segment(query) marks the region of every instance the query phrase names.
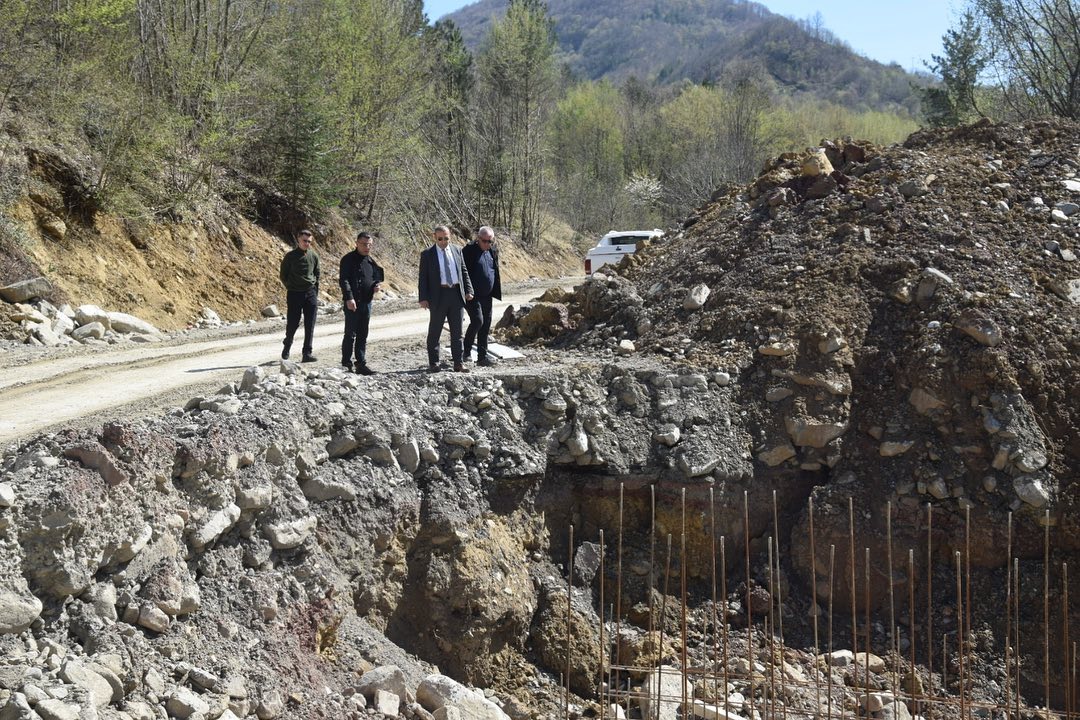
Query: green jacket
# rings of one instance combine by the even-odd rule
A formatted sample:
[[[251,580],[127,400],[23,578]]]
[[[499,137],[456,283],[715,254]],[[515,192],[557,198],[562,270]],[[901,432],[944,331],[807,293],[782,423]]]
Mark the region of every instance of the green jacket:
[[[317,287],[320,279],[320,267],[318,255],[310,248],[306,251],[296,248],[286,254],[281,263],[279,276],[282,283],[288,291],[305,291]]]

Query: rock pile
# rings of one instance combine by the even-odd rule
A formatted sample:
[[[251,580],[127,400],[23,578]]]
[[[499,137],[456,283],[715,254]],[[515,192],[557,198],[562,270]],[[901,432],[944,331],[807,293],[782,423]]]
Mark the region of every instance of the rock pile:
[[[9,305],[4,306],[3,319],[4,337],[33,345],[48,347],[76,343],[88,345],[126,341],[141,342],[156,342],[163,336],[153,325],[127,313],[105,311],[96,305],[86,304],[73,309],[68,304],[57,308],[42,297],[51,291],[51,285],[43,276],[0,288],[0,295]]]
[[[741,427],[751,438],[754,478],[781,486],[813,480],[815,501],[823,511],[819,552],[836,542],[838,563],[845,563],[847,498],[872,512],[866,535],[883,539],[887,506],[895,528],[908,528],[903,547],[917,544],[916,531],[932,508],[934,528],[950,528],[941,541],[941,558],[962,549],[965,512],[976,518],[971,562],[993,569],[1008,562],[999,548],[1010,511],[1020,525],[1020,557],[1038,558],[1046,512],[1057,527],[1071,527],[1080,489],[1075,468],[1080,467],[1080,262],[1080,132],[1067,121],[1040,121],[1019,125],[979,125],[916,133],[903,146],[883,147],[847,140],[773,160],[755,182],[721,195],[695,212],[665,245],[640,251],[618,268],[605,268],[565,301],[569,329],[550,342],[616,360],[630,347],[697,368],[737,373]],[[819,586],[821,578],[811,578],[806,517],[794,525],[793,546],[801,549],[796,569],[808,585]],[[902,561],[888,570],[881,545],[873,548],[875,579],[907,574]],[[1073,532],[1055,533],[1054,545],[1066,554],[1080,549]],[[887,583],[873,582],[874,602],[881,603]]]

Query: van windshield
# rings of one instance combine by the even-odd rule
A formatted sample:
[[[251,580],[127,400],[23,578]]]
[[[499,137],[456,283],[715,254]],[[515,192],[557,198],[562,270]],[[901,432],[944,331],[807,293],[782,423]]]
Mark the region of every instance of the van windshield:
[[[646,235],[625,236],[608,238],[608,245],[631,245],[639,246],[644,242],[650,240],[652,236]]]

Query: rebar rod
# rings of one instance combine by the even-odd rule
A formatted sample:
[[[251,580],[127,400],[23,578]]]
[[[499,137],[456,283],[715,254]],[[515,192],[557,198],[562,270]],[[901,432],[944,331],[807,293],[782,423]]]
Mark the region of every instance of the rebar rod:
[[[932,504],[927,503],[927,592],[926,596],[927,602],[926,608],[927,616],[927,675],[928,679],[926,691],[928,696],[927,709],[927,717],[931,719],[932,715],[934,697],[933,666],[933,602],[932,598],[933,572],[932,540],[933,514]]]
[[[1044,541],[1044,574],[1043,597],[1044,635],[1043,655],[1044,659],[1044,701],[1046,709],[1050,710],[1050,697],[1049,634],[1050,630],[1049,619],[1049,575],[1050,571],[1049,552],[1050,511],[1048,509],[1045,514]]]
[[[971,593],[971,553],[970,549],[971,527],[970,503],[965,505],[965,546],[964,569],[964,606],[965,610],[963,632],[964,642],[962,646],[963,654],[962,662],[965,672],[961,674],[961,684],[965,688],[969,680],[968,674],[971,668],[971,662],[966,662],[968,649],[972,646]]]
[[[819,630],[819,622],[820,608],[818,604],[817,592],[818,582],[816,571],[816,545],[814,523],[814,509],[813,496],[811,495],[808,501],[808,508],[811,560],[812,566],[811,579],[811,607],[813,631],[814,657],[818,656],[820,647]],[[815,697],[816,707],[819,711],[821,706],[820,699],[820,673],[815,671],[814,675],[815,685]]]
[[[687,570],[686,565],[687,561],[686,554],[686,487],[681,489],[681,519],[680,542],[681,622],[681,660],[682,680],[680,684],[682,691],[682,707],[684,714],[688,708],[687,655],[688,636],[687,627]]]
[[[726,536],[721,536],[720,541],[721,567],[721,591],[723,599],[722,611],[723,615],[722,629],[723,635],[723,673],[725,714],[730,718],[729,697],[728,691],[729,683],[729,654],[730,640],[728,634],[728,603],[727,580],[726,547]]]
[[[621,604],[622,590],[624,519],[624,495],[625,483],[620,483],[619,490],[618,530],[617,547],[617,567],[616,574],[617,580],[615,610],[615,653],[616,667],[622,664],[620,639],[621,635]],[[614,687],[620,687],[619,671],[616,669],[613,677],[609,677],[609,684]]]
[[[966,679],[965,668],[965,647],[964,618],[967,610],[964,593],[964,579],[961,556],[959,551],[955,552],[957,605],[957,620],[961,626],[957,634],[957,649],[960,711],[960,720],[965,720],[966,716],[965,709],[965,683]]]
[[[719,697],[718,693],[719,671],[718,667],[719,657],[719,649],[718,645],[719,631],[717,613],[717,563],[716,540],[715,507],[715,495],[714,488],[710,486],[709,491],[710,519],[711,583],[711,615],[713,650],[713,699]],[[726,683],[725,685],[725,698],[726,696]]]
[[[1020,590],[1019,563],[1019,558],[1013,558],[1013,565],[1014,597],[1015,629],[1016,637],[1015,654],[1016,658],[1015,665],[1015,714],[1018,719],[1020,716],[1020,702],[1021,672],[1020,667],[1021,663],[1020,646],[1020,606],[1019,602]]]
[[[750,717],[754,716],[754,698],[755,690],[753,670],[753,638],[752,634],[753,626],[751,604],[751,586],[752,582],[750,560],[750,543],[748,497],[748,492],[744,490],[744,512],[743,517],[744,543],[746,598],[747,630],[747,656],[750,670],[749,671],[750,678],[749,687]]]
[[[864,567],[864,616],[865,628],[863,658],[864,662],[865,708],[869,714],[870,688],[870,674],[871,634],[870,611],[870,549],[866,547],[864,553],[865,558]]]
[[[666,621],[666,611],[670,577],[672,537],[668,532],[667,537],[667,549],[665,566],[663,595],[661,601],[661,613],[659,619],[659,656],[657,672],[657,691],[656,714],[655,720],[659,720],[662,690],[664,634]]]
[[[1006,598],[1006,620],[1004,669],[1005,675],[1003,694],[1006,720],[1011,719],[1010,694],[1011,678],[1010,663],[1013,645],[1012,632],[1012,605],[1013,601],[1012,584],[1012,531],[1013,515],[1011,511],[1007,515]]]
[[[826,665],[827,679],[827,719],[831,720],[832,714],[833,683],[832,679],[833,641],[834,578],[835,560],[835,544],[830,544],[828,598],[828,612],[827,633],[828,653]],[[841,705],[841,718],[843,712]]]
[[[571,612],[574,546],[573,542],[574,526],[570,523],[569,528],[568,551],[567,582],[566,636],[565,702],[564,711],[566,720],[570,719],[570,686],[571,664]]]
[[[655,580],[654,576],[655,562],[656,513],[655,485],[650,485],[650,547],[649,570],[649,589],[647,601],[648,611],[648,630],[651,634],[654,629],[654,598]]]
[[[599,632],[598,693],[600,701],[600,720],[604,720],[605,714],[604,672],[605,658],[604,633],[605,629],[604,612],[604,589],[605,555],[604,531],[600,529],[599,534],[600,554],[599,577],[599,617],[600,621]]]
[[[1062,615],[1063,635],[1064,685],[1063,699],[1065,706],[1066,719],[1070,718],[1073,710],[1071,703],[1071,688],[1072,680],[1069,661],[1069,621],[1068,592],[1068,563],[1062,562]]]
[[[857,602],[855,545],[853,499],[849,495],[848,500],[849,532],[849,551],[848,556],[849,578],[849,597],[851,605],[851,649],[853,656],[858,653],[857,620]]]
[[[769,716],[775,718],[776,713],[776,665],[777,651],[776,642],[777,638],[776,631],[775,606],[773,600],[776,589],[776,577],[773,571],[773,565],[775,541],[775,537],[769,537],[767,545],[767,558],[769,566],[768,576],[770,599],[768,618],[769,629],[770,683],[770,700],[772,711]]]
[[[916,633],[915,614],[916,610],[914,589],[915,585],[914,549],[909,549],[908,554],[909,627],[909,646],[910,656],[909,681],[907,690],[912,698],[912,713],[918,716],[920,701],[916,696],[916,685],[917,671],[915,662],[916,642]]]
[[[891,501],[886,502],[886,525],[888,586],[889,600],[889,634],[890,638],[889,651],[892,662],[892,682],[891,686],[895,697],[898,683],[897,677],[898,641],[896,631],[894,585],[892,516]]]

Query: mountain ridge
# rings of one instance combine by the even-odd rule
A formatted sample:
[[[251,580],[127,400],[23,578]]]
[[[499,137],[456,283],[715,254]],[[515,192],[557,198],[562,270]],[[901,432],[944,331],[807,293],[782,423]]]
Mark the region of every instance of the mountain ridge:
[[[734,0],[677,0],[661,3],[651,0],[551,0],[547,3],[554,25],[561,59],[574,75],[593,80],[606,79],[619,82],[632,76],[664,85],[683,80],[704,84],[720,83],[749,74],[757,81],[771,84],[776,92],[807,93],[858,108],[886,109],[914,114],[919,106],[911,85],[925,79],[894,64],[885,64],[859,55],[830,32],[772,12],[759,3]],[[505,12],[509,0],[480,0],[443,17],[457,24],[468,47],[478,50],[494,18]]]

